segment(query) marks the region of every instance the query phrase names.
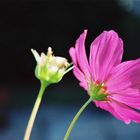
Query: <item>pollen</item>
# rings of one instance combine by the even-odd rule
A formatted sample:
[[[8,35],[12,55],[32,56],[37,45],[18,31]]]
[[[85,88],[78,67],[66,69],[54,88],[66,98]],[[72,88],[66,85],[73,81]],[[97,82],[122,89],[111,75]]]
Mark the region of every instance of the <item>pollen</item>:
[[[101,85],[103,92],[106,92],[107,88],[106,88],[104,83],[101,84]]]
[[[101,88],[98,94],[100,95],[103,94],[107,94],[107,89],[104,82],[102,83],[101,84],[98,80],[94,83],[95,87],[100,86]]]

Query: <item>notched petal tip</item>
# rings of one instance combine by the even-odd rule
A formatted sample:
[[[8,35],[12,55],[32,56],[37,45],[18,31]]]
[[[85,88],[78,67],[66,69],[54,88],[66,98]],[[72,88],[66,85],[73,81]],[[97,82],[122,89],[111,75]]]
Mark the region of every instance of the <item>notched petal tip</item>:
[[[104,30],[103,33],[109,33],[113,34],[114,33],[118,33],[116,31],[112,30]]]
[[[104,30],[103,33],[104,34],[111,36],[116,36],[114,37],[119,38],[119,36],[117,32],[113,30],[109,30],[109,31]]]

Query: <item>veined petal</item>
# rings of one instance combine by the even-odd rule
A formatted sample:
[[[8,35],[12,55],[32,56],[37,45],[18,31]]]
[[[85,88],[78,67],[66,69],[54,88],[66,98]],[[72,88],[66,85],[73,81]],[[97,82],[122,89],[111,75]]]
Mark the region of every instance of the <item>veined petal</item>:
[[[87,78],[88,79],[90,79],[90,73],[88,61],[85,49],[85,42],[87,31],[88,30],[84,30],[84,31],[80,36],[76,42],[75,46],[76,54],[77,61],[80,68],[83,72],[84,74]]]
[[[118,114],[124,118],[123,122],[124,121],[127,125],[128,124],[132,121],[136,123],[139,123],[140,121],[140,113],[137,112],[123,104],[115,101],[111,101],[113,102],[110,102],[110,104]]]
[[[106,85],[108,92],[113,93],[121,94],[122,92],[122,94],[126,93],[126,95],[128,91],[132,93],[140,93],[140,77],[139,79],[140,75],[140,59],[138,59],[136,60],[124,62],[113,68],[113,69],[110,74],[110,78],[107,81],[105,85]],[[134,91],[136,92],[133,92]]]
[[[83,73],[80,71],[78,67],[74,67],[73,70],[73,72],[77,79],[81,82],[85,81],[85,77]]]
[[[99,107],[104,110],[109,112],[115,117],[120,120],[125,122],[127,124],[131,123],[130,122],[130,120],[126,118],[125,118],[119,114],[115,111],[113,106],[112,106],[110,101],[101,101],[103,102],[99,101],[94,101],[97,107]]]
[[[76,56],[75,49],[74,47],[71,47],[69,51],[69,53],[72,59],[73,64],[76,66],[77,66],[77,60]]]
[[[85,89],[87,92],[88,88],[88,84],[85,82],[80,82],[79,85]]]
[[[82,73],[78,67],[74,67],[73,70],[73,72],[75,76],[80,82],[79,85],[80,83],[80,87],[81,86],[85,89],[87,90],[88,89],[87,86],[87,82],[86,78],[83,73]]]
[[[128,124],[132,121],[136,123],[139,123],[140,121],[140,113],[137,112],[133,110],[127,106],[114,100],[110,101],[112,100],[108,101],[104,101],[100,102],[101,101],[95,101],[97,107],[99,107],[109,112],[115,117],[120,120],[126,123],[127,124]]]
[[[112,68],[113,67],[120,63],[122,58],[123,50],[123,43],[121,39],[119,38],[117,33],[113,31],[105,31],[100,35],[92,42],[90,50],[90,56],[89,60],[90,66],[91,71],[93,80],[101,82],[106,81]]]
[[[114,94],[109,98],[113,98],[112,99],[124,104],[131,107],[136,109],[140,109],[140,94],[139,94],[136,96],[132,94],[130,97],[130,95],[128,96],[129,95],[126,96],[122,94],[123,95],[118,94]]]
[[[69,51],[69,53],[72,59],[73,65],[74,65],[73,72],[75,76],[80,82],[81,83],[79,83],[81,87],[82,87],[86,90],[88,90],[87,86],[87,82],[86,77],[83,72],[79,69],[77,63],[77,59],[75,51],[75,48],[71,47]]]

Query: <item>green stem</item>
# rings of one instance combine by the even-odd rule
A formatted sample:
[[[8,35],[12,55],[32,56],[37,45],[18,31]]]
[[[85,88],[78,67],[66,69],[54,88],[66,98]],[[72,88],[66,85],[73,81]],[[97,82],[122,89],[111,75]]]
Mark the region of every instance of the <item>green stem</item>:
[[[30,119],[29,119],[27,127],[25,132],[24,139],[22,140],[29,140],[30,138],[31,133],[33,126],[36,116],[37,113],[42,99],[43,94],[47,86],[48,85],[44,82],[41,82],[41,86],[36,100],[31,114],[30,117]]]
[[[65,135],[64,140],[68,140],[70,134],[72,129],[74,126],[76,122],[80,115],[83,111],[93,99],[91,96],[86,102],[80,109],[76,115],[73,119],[70,125],[69,126],[69,127]]]

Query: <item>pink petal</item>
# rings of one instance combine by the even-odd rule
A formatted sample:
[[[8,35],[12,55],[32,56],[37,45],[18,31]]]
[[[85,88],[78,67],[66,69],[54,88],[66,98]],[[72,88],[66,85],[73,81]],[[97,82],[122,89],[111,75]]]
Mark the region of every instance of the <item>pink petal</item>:
[[[113,100],[111,101],[105,101],[99,102],[101,101],[95,101],[97,107],[99,107],[109,112],[115,117],[120,120],[126,123],[127,124],[128,124],[132,121],[136,123],[139,123],[140,121],[140,114],[137,112],[133,110],[125,105]]]
[[[72,59],[73,64],[77,66],[77,60],[75,50],[75,48],[71,47],[69,51],[69,53]]]
[[[140,121],[140,113],[137,112],[133,110],[125,105],[118,102],[113,101],[109,103],[111,104],[110,105],[114,108],[115,112],[117,112],[120,116],[124,118],[123,122],[124,121],[127,125],[129,122],[130,121],[134,121],[132,122],[139,123]]]
[[[136,109],[140,109],[140,94],[139,94],[136,96],[133,95],[129,96],[122,95],[118,94],[114,94],[110,97],[113,99],[121,103],[127,104],[126,105]]]
[[[122,58],[123,50],[123,44],[122,40],[118,37],[117,33],[113,31],[105,31],[100,35],[92,42],[90,52],[90,57],[89,62],[90,60],[90,66],[92,74],[92,76],[93,80],[101,82],[105,81],[107,79],[110,72],[112,68],[113,67],[120,63]]]
[[[80,86],[81,86],[85,89],[87,90],[87,83],[86,78],[83,73],[79,70],[79,68],[75,66],[73,70],[73,72],[75,76],[80,82]]]
[[[79,85],[85,89],[87,91],[88,91],[88,87],[87,83],[83,82],[80,82]]]
[[[71,56],[74,67],[73,72],[75,76],[80,82],[80,86],[82,86],[86,91],[87,89],[87,83],[86,78],[83,72],[78,68],[77,63],[77,59],[75,51],[75,48],[71,47],[69,51],[70,56]]]
[[[78,68],[77,63],[77,59],[76,55],[75,48],[71,47],[69,51],[70,56],[71,56],[74,67],[73,72],[76,77],[80,82],[85,81],[85,77],[83,73],[84,72],[80,72],[82,71]]]
[[[85,46],[85,42],[87,31],[86,29],[80,36],[76,42],[75,47],[76,45],[75,49],[76,51],[76,55],[78,63],[78,64],[80,68],[83,72],[85,76],[89,79],[90,79],[90,75],[89,68],[88,60],[86,55]]]
[[[109,112],[115,117],[120,120],[125,122],[127,124],[131,123],[130,122],[130,120],[125,118],[117,113],[112,106],[110,102],[111,101],[101,101],[103,102],[99,101],[94,101],[97,107],[99,107],[104,110]]]
[[[140,77],[139,79],[140,75],[140,59],[138,59],[136,60],[124,62],[113,68],[113,69],[110,74],[110,77],[105,84],[109,93],[110,93],[125,94],[123,93],[130,94],[127,92],[129,92],[133,93],[131,94],[140,93]]]

